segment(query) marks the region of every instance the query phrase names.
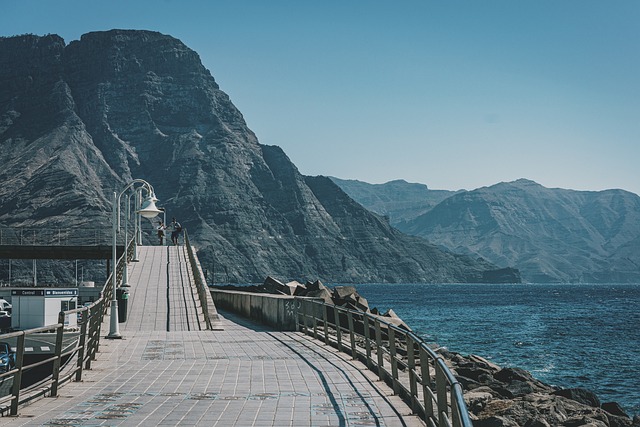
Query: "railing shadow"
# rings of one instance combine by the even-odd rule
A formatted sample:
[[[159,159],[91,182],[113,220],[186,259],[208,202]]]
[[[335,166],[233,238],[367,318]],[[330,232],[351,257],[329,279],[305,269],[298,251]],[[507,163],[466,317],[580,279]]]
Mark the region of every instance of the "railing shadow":
[[[461,387],[441,356],[437,354],[418,336],[412,332],[394,325],[372,314],[344,308],[319,301],[297,297],[297,317],[298,330],[336,348],[340,351],[350,354],[354,360],[360,360],[382,380],[392,387],[394,394],[398,395],[430,426],[472,427]]]

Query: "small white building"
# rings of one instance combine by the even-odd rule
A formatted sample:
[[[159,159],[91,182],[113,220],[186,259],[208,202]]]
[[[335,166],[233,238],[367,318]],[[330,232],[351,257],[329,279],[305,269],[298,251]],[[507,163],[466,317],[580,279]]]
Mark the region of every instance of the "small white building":
[[[40,327],[57,323],[59,312],[75,309],[77,306],[78,294],[78,288],[20,288],[11,290],[12,316],[11,325],[13,329],[23,330]],[[77,317],[75,314],[70,316],[65,316],[65,326],[73,327],[77,326]]]

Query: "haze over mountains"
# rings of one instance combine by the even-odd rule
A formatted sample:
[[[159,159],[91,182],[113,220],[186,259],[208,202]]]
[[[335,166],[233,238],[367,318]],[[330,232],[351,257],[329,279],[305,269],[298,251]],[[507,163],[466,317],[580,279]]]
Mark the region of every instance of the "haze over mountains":
[[[331,178],[354,199],[373,211],[389,217],[392,224],[404,232],[423,237],[444,248],[473,256],[480,256],[499,265],[510,265],[520,269],[523,281],[536,282],[640,282],[640,196],[623,190],[585,191],[546,188],[532,181],[523,179],[468,191],[453,192],[429,190],[426,185],[395,181],[377,185]]]
[[[68,227],[82,232],[83,227],[110,228],[111,192],[120,190],[135,177],[150,181],[169,217],[175,216],[188,230],[202,263],[216,282],[261,282],[268,274],[284,280],[321,280],[331,282],[472,282],[519,281],[518,272],[478,259],[441,250],[424,239],[403,234],[353,200],[328,178],[303,176],[279,147],[262,145],[194,51],[175,38],[151,31],[116,30],[86,34],[68,45],[57,35],[38,36],[28,35],[0,39],[0,135],[1,154],[0,225],[4,227]],[[153,234],[152,225],[145,222],[146,233]]]

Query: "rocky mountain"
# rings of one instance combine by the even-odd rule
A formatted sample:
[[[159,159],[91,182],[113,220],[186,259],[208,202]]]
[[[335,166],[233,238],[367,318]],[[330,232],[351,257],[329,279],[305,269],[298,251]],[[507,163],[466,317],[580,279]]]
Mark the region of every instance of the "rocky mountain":
[[[269,275],[283,279],[320,280],[327,282],[421,282],[518,281],[517,270],[502,270],[490,263],[441,250],[421,239],[404,235],[354,201],[327,177],[303,177],[279,147],[262,145],[194,51],[175,38],[155,32],[127,30],[88,33],[67,45],[60,37],[27,35],[0,39],[0,137],[1,155],[0,222],[1,226],[66,227],[83,232],[83,227],[110,227],[111,194],[137,177],[151,182],[169,218],[175,216],[186,227],[205,268],[216,282],[260,282]],[[152,234],[152,224],[145,222],[146,233]]]
[[[409,183],[403,180],[396,180],[381,184],[372,184],[357,180],[345,180],[334,177],[329,177],[335,183],[353,199],[375,213],[388,217],[391,224],[395,226],[413,219],[427,212],[439,203],[457,192],[445,190],[431,190],[426,185],[417,183]]]
[[[480,256],[499,265],[513,265],[521,271],[523,280],[533,282],[640,282],[640,196],[622,190],[580,191],[546,188],[532,181],[522,179],[514,182],[502,183],[450,196],[422,215],[405,222],[398,220],[396,224],[400,230],[426,239],[447,249],[475,257]]]

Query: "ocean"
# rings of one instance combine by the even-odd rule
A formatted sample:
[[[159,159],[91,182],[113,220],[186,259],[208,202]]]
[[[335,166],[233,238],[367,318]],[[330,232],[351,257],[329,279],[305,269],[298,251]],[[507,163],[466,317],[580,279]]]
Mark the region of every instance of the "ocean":
[[[363,284],[356,286],[358,293],[367,299],[370,306],[382,310],[393,309],[414,331],[428,342],[435,343],[455,352],[480,355],[503,367],[518,367],[529,371],[537,378],[549,384],[562,387],[582,387],[594,391],[602,402],[617,401],[630,416],[640,413],[640,388],[636,385],[640,374],[640,284]]]

